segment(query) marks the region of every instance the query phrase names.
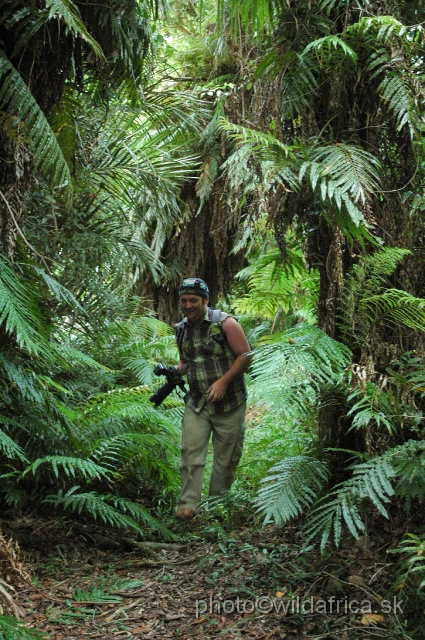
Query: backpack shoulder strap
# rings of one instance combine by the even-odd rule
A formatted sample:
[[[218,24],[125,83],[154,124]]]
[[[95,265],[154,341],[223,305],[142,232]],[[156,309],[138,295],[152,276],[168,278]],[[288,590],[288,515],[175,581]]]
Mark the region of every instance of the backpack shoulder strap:
[[[184,337],[185,329],[185,325],[184,320],[183,320],[178,323],[174,325],[176,336],[176,340],[179,351],[180,352],[181,351],[181,347]]]
[[[222,318],[222,312],[218,309],[212,309],[212,321],[214,324],[218,324],[220,327],[221,329],[221,323],[224,318]]]

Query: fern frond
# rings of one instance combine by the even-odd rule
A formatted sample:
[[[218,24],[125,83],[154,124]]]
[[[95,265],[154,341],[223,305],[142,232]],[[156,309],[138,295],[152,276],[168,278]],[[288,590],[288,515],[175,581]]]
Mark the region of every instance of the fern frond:
[[[47,333],[47,323],[40,311],[39,304],[40,298],[34,291],[25,286],[10,264],[4,257],[0,257],[0,324],[4,323],[7,334],[15,334],[19,346],[26,349],[30,353],[36,354],[45,348],[46,342],[44,337]]]
[[[339,62],[335,58],[335,50],[340,50],[344,57],[350,58],[353,62],[357,62],[357,53],[342,39],[335,35],[328,35],[313,41],[307,45],[301,56],[305,56],[312,51],[321,52],[326,53],[334,66]]]
[[[414,308],[420,309],[420,299],[411,300],[409,295],[394,289],[394,293],[385,293],[388,289],[389,282],[387,278],[393,273],[405,256],[410,254],[409,250],[388,247],[363,257],[361,261],[352,268],[346,277],[344,289],[340,305],[341,330],[350,335],[350,340],[357,344],[363,344],[370,327],[380,319],[386,320],[386,313],[390,322],[393,314],[403,316],[409,322],[415,323],[414,314]],[[397,300],[402,303],[405,299],[409,301],[405,309],[398,308]]]
[[[336,143],[332,145],[323,146],[312,150],[309,160],[302,165],[300,171],[300,180],[308,170],[309,172],[311,185],[314,190],[319,185],[322,201],[334,200],[339,208],[341,208],[341,199],[344,194],[348,195],[354,204],[358,202],[364,203],[366,199],[366,194],[379,189],[380,179],[379,171],[381,163],[375,156],[361,148],[351,144]]]
[[[74,371],[77,367],[81,369],[88,369],[108,372],[112,372],[112,370],[85,353],[71,346],[58,342],[55,348],[62,358],[63,364],[63,370],[70,370]]]
[[[113,472],[110,467],[102,466],[91,460],[87,459],[69,456],[48,456],[37,459],[24,470],[21,477],[23,477],[31,472],[35,475],[40,466],[46,464],[50,465],[57,479],[59,476],[59,467],[63,470],[68,477],[74,478],[81,475],[87,482],[96,479],[104,479],[109,480],[113,477]]]
[[[349,26],[346,30],[347,35],[365,35],[373,31],[374,38],[377,41],[385,44],[389,42],[393,34],[395,34],[401,38],[405,36],[407,32],[407,28],[398,20],[394,16],[388,15],[378,15],[374,16],[361,18],[353,24]]]
[[[309,56],[304,56],[293,51],[286,53],[285,60],[287,70],[283,78],[282,94],[282,104],[281,108],[283,118],[288,119],[294,119],[308,112],[311,106],[311,102],[316,94],[318,86],[318,82],[316,76],[316,62]]]
[[[420,126],[420,119],[418,116],[417,95],[408,78],[403,76],[400,72],[395,71],[387,72],[378,89],[381,93],[383,103],[391,114],[395,116],[397,123],[397,131],[400,131],[404,126],[408,127],[412,138],[419,134]]]
[[[347,413],[347,416],[352,417],[351,429],[360,429],[366,427],[373,421],[379,427],[384,424],[389,433],[394,433],[397,427],[394,418],[399,417],[394,415],[394,408],[391,402],[389,395],[385,392],[376,384],[370,381],[366,381],[365,389],[358,387],[346,397],[348,404],[355,400],[354,404]]]
[[[154,432],[150,431],[143,433],[127,432],[98,442],[91,454],[91,458],[104,466],[113,467],[118,475],[125,475],[132,471],[139,472],[144,471],[149,477],[153,475],[167,481],[167,486],[175,486],[177,478],[175,470],[169,462],[169,459],[176,460],[178,451],[177,438],[173,438],[167,433]]]
[[[257,347],[251,368],[256,383],[252,391],[254,401],[277,407],[289,416],[305,415],[315,403],[321,390],[330,385],[336,385],[341,382],[344,370],[351,358],[351,354],[345,346],[332,339],[319,329],[310,325],[299,324],[295,328],[269,336],[269,340],[273,344]]]
[[[27,462],[25,451],[9,436],[2,430],[0,428],[0,451],[7,457],[11,459],[18,459],[23,462]],[[8,426],[13,424],[18,425],[15,421],[5,416],[0,415],[0,424]]]
[[[328,478],[329,472],[327,464],[309,456],[295,456],[281,461],[272,467],[265,478],[261,481],[261,485],[254,502],[258,512],[264,514],[264,525],[273,520],[277,525],[299,515],[304,507],[312,504]]]
[[[405,291],[394,289],[388,289],[381,294],[363,298],[364,305],[380,313],[382,322],[390,322],[396,325],[402,325],[423,331],[425,330],[425,299],[416,297]]]
[[[395,489],[395,494],[409,499],[417,498],[422,501],[425,497],[425,441],[418,441],[410,440],[395,449],[394,467],[398,477]]]
[[[72,308],[76,308],[85,313],[83,308],[73,294],[67,288],[63,286],[54,278],[45,271],[45,270],[35,266],[34,269],[37,274],[44,280],[49,290],[55,297],[59,301],[63,300],[64,302]]]
[[[234,299],[233,304],[235,310],[239,313],[256,315],[271,319],[275,318],[279,310],[291,311],[295,308],[300,311],[313,312],[316,303],[317,281],[317,275],[314,271],[308,272],[300,248],[288,249],[283,265],[280,249],[272,247],[250,265],[237,274],[238,279],[247,279],[248,293]]]
[[[0,110],[4,111],[10,116],[14,118],[14,128],[20,133],[25,135],[29,150],[33,153],[35,168],[45,177],[52,187],[64,190],[65,197],[70,199],[72,192],[72,180],[70,171],[54,133],[31,93],[19,74],[0,49],[0,78],[2,82],[0,90]]]
[[[64,22],[68,31],[75,35],[78,35],[89,44],[98,58],[104,58],[105,57],[101,48],[97,41],[92,37],[85,26],[78,8],[76,4],[70,0],[45,0],[46,8],[49,10],[48,19],[58,18]]]
[[[260,164],[262,176],[262,186],[265,191],[277,182],[283,183],[295,190],[299,188],[299,184],[294,163],[296,158],[296,147],[284,144],[271,135],[234,124],[222,118],[220,127],[229,133],[229,137],[237,143],[237,147],[221,167],[227,171],[232,188],[243,184],[245,194],[256,189],[260,181],[259,177],[255,173],[249,163],[251,159]]]
[[[404,554],[407,558],[403,565],[405,571],[402,580],[406,581],[410,573],[422,573],[424,578],[418,586],[418,591],[425,587],[425,541],[424,536],[418,536],[411,533],[406,533],[406,539],[401,542],[398,548],[389,550],[391,552]]]
[[[99,494],[95,492],[83,493],[77,493],[79,487],[75,486],[63,495],[61,491],[56,495],[47,496],[44,502],[55,505],[53,507],[61,506],[65,509],[69,508],[80,513],[84,510],[88,512],[94,519],[99,518],[108,525],[133,530],[143,536],[144,530],[138,522],[144,522],[151,528],[158,530],[163,536],[169,539],[174,539],[173,534],[156,519],[151,516],[148,511],[141,506],[120,497],[109,494]]]
[[[11,616],[0,615],[0,628],[1,640],[48,640],[51,636],[45,632],[35,629],[30,628]]]
[[[318,502],[310,513],[311,517],[305,531],[310,539],[321,534],[321,550],[325,546],[333,529],[334,541],[338,548],[342,530],[342,525],[344,521],[353,536],[357,539],[364,530],[364,525],[359,512],[359,506],[362,500],[368,498],[372,504],[384,517],[388,517],[385,506],[394,494],[394,490],[390,481],[395,477],[396,473],[391,460],[394,454],[390,452],[364,463],[353,466],[353,477],[347,481],[339,484],[326,496]]]

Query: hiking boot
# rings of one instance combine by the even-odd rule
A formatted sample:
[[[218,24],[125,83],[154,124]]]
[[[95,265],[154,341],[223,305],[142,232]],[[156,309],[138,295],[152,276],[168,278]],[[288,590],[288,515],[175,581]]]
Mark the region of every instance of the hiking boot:
[[[179,519],[187,520],[191,519],[195,516],[195,512],[192,509],[188,508],[184,508],[179,510],[175,513],[175,517]]]

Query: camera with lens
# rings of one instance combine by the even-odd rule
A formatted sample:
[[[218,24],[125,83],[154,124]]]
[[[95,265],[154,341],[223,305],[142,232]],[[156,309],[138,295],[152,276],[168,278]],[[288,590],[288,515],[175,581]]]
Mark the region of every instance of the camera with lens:
[[[162,375],[166,377],[167,382],[156,391],[149,399],[157,408],[169,394],[178,386],[186,395],[187,390],[186,390],[184,381],[179,371],[174,366],[168,367],[162,364],[158,364],[154,369],[153,373],[158,376]]]

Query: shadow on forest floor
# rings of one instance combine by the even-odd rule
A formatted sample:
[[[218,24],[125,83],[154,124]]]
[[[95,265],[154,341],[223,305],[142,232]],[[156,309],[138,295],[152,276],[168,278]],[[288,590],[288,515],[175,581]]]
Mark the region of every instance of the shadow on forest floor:
[[[350,538],[341,548],[321,555],[315,547],[306,547],[297,526],[267,527],[259,531],[243,526],[229,533],[211,516],[201,516],[189,523],[175,523],[176,542],[137,542],[128,534],[83,521],[12,513],[4,514],[0,523],[5,538],[11,537],[19,543],[22,565],[31,575],[32,583],[17,585],[13,596],[25,624],[45,632],[54,640],[149,638],[215,638],[257,640],[301,638],[338,640],[424,637],[408,635],[404,630],[407,608],[411,619],[421,615],[419,602],[400,591],[392,589],[395,558],[373,544],[365,537],[356,542]],[[5,580],[13,581],[6,573],[0,557],[0,573]]]

